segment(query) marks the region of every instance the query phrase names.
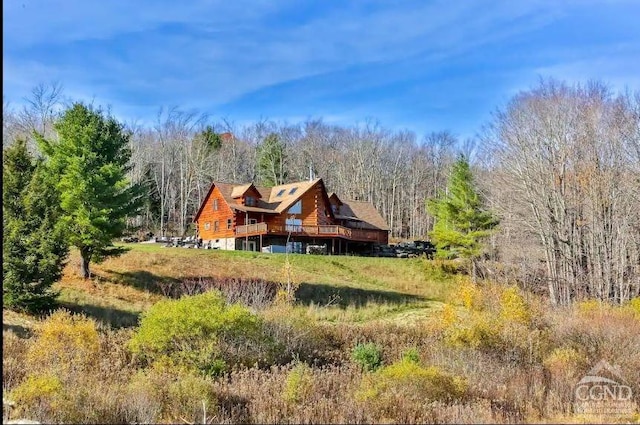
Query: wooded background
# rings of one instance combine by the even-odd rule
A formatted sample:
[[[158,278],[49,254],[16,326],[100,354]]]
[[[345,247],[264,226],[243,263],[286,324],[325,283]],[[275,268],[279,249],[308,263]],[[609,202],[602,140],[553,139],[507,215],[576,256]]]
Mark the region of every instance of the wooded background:
[[[489,207],[500,216],[499,231],[491,238],[486,257],[510,266],[511,276],[546,289],[554,302],[565,304],[580,296],[621,301],[640,295],[640,92],[616,93],[601,81],[574,86],[549,79],[541,81],[535,88],[519,93],[495,113],[474,139],[460,141],[451,131],[435,131],[420,137],[409,130],[393,131],[374,120],[351,126],[330,125],[319,118],[293,123],[264,120],[242,126],[183,107],[161,107],[151,125],[126,122],[133,154],[131,180],[148,184],[148,198],[143,215],[132,219],[132,225],[159,234],[180,236],[193,232],[192,220],[212,181],[274,183],[305,180],[312,176],[323,178],[328,190],[337,192],[341,198],[372,201],[389,224],[392,238],[425,239],[434,226],[433,218],[426,211],[425,202],[445,190],[450,167],[461,152],[471,160],[477,184]],[[60,83],[37,85],[19,108],[3,101],[3,148],[18,138],[26,138],[34,152],[33,131],[55,138],[52,123],[69,102]],[[496,267],[486,273],[500,273]]]

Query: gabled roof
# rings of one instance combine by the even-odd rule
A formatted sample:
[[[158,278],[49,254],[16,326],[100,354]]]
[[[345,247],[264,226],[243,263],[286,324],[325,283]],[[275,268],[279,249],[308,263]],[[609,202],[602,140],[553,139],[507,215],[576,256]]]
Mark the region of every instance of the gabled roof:
[[[317,184],[322,179],[314,179],[316,180],[291,183],[275,186],[271,188],[269,196],[268,203],[272,205],[278,205],[274,208],[279,214],[287,209],[300,199],[302,195]]]
[[[366,223],[367,227],[374,229],[385,230],[389,230],[385,220],[379,213],[372,203],[360,201],[354,201],[351,200],[347,201],[343,201],[343,204],[340,209],[341,215],[335,218],[358,221]]]
[[[325,199],[326,204],[329,205],[330,199],[341,203],[340,215],[334,215],[332,209],[328,209],[329,214],[338,219],[356,221],[361,222],[364,228],[383,230],[389,230],[385,220],[371,203],[360,201],[341,201],[334,192],[328,195],[323,180],[319,178],[314,180],[284,184],[269,188],[255,186],[251,183],[246,184],[235,184],[219,182],[213,182],[205,198],[206,201],[216,186],[229,207],[238,211],[257,212],[272,214],[278,214],[284,212],[302,197],[305,193],[318,184],[322,187],[321,191]],[[234,199],[245,194],[252,186],[262,197],[258,199],[255,206],[249,206],[238,204]],[[193,220],[197,220],[207,202],[204,201]]]
[[[342,205],[343,204],[341,200],[339,198],[335,192],[332,192],[328,194],[328,198],[331,200],[335,200],[338,205]]]
[[[262,197],[261,192],[252,184],[254,183],[248,183],[250,184],[246,184],[238,186],[234,186],[231,192],[231,197],[235,199],[236,198],[242,197],[250,188],[252,188],[257,191],[260,196],[261,197]]]

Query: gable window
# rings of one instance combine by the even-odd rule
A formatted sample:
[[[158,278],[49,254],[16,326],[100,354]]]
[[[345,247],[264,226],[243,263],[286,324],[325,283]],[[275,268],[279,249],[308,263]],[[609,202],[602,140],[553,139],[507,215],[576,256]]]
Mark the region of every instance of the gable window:
[[[256,200],[254,197],[250,196],[246,196],[245,201],[245,205],[250,206],[254,206],[256,202]]]
[[[228,219],[227,222],[227,230],[231,230],[232,228],[232,219]]]
[[[210,222],[205,222],[204,225],[204,230],[210,230]]]
[[[218,211],[219,210],[218,199],[214,199],[213,202],[213,209],[214,211]]]
[[[219,221],[217,220],[215,221],[214,222],[214,231],[217,231],[215,232],[219,231]]]
[[[277,195],[275,196],[280,197],[285,193],[286,189],[281,189],[277,194]]]
[[[301,200],[300,200],[297,202],[289,208],[288,212],[292,214],[301,214],[302,211]]]
[[[289,196],[290,195],[294,194],[297,190],[297,187],[293,187],[289,192]]]
[[[332,204],[331,207],[334,214],[338,214],[338,212],[339,210],[337,205]]]

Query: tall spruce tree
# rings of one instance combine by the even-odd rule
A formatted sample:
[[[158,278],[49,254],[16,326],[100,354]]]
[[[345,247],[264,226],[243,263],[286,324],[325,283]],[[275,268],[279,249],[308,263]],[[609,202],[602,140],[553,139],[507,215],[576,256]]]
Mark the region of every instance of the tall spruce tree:
[[[49,141],[39,137],[40,148],[48,158],[48,168],[55,177],[60,196],[63,223],[67,226],[69,244],[78,248],[82,258],[80,270],[84,278],[90,278],[90,261],[99,262],[107,257],[122,254],[125,250],[112,244],[112,240],[121,235],[125,229],[127,217],[137,215],[143,202],[141,186],[130,182],[126,174],[130,169],[131,152],[129,146],[129,135],[115,118],[103,115],[102,110],[95,110],[81,103],[75,103],[65,111],[54,125],[59,141]]]
[[[473,277],[475,280],[476,268],[476,260],[482,252],[482,241],[489,235],[499,222],[498,218],[485,207],[485,202],[474,186],[473,177],[468,160],[461,154],[458,160],[454,163],[447,187],[447,192],[438,198],[427,201],[427,209],[436,219],[435,225],[431,235],[438,249],[438,256],[446,258],[465,258],[471,260]]]
[[[28,152],[25,141],[20,140],[3,151],[3,305],[10,309],[32,313],[42,312],[54,307],[57,293],[51,289],[52,284],[60,278],[68,252],[63,225],[60,220],[61,215],[59,197],[54,185],[48,180],[42,164],[35,164],[34,159]]]

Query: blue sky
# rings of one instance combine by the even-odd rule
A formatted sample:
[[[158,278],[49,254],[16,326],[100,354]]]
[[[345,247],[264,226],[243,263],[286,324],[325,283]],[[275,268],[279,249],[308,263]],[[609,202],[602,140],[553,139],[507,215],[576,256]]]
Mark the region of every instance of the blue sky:
[[[256,0],[252,1],[156,0],[3,0],[3,92],[5,100],[18,106],[36,83],[60,81],[69,97],[111,106],[114,114],[124,120],[151,124],[160,106],[178,106],[210,113],[214,120],[222,118],[241,124],[266,118],[293,123],[311,117],[323,117],[326,122],[348,125],[374,118],[389,129],[410,129],[419,134],[447,129],[462,138],[473,136],[495,111],[517,92],[534,86],[540,77],[550,76],[573,83],[600,78],[616,90],[640,90],[640,0],[544,0],[348,1]]]

